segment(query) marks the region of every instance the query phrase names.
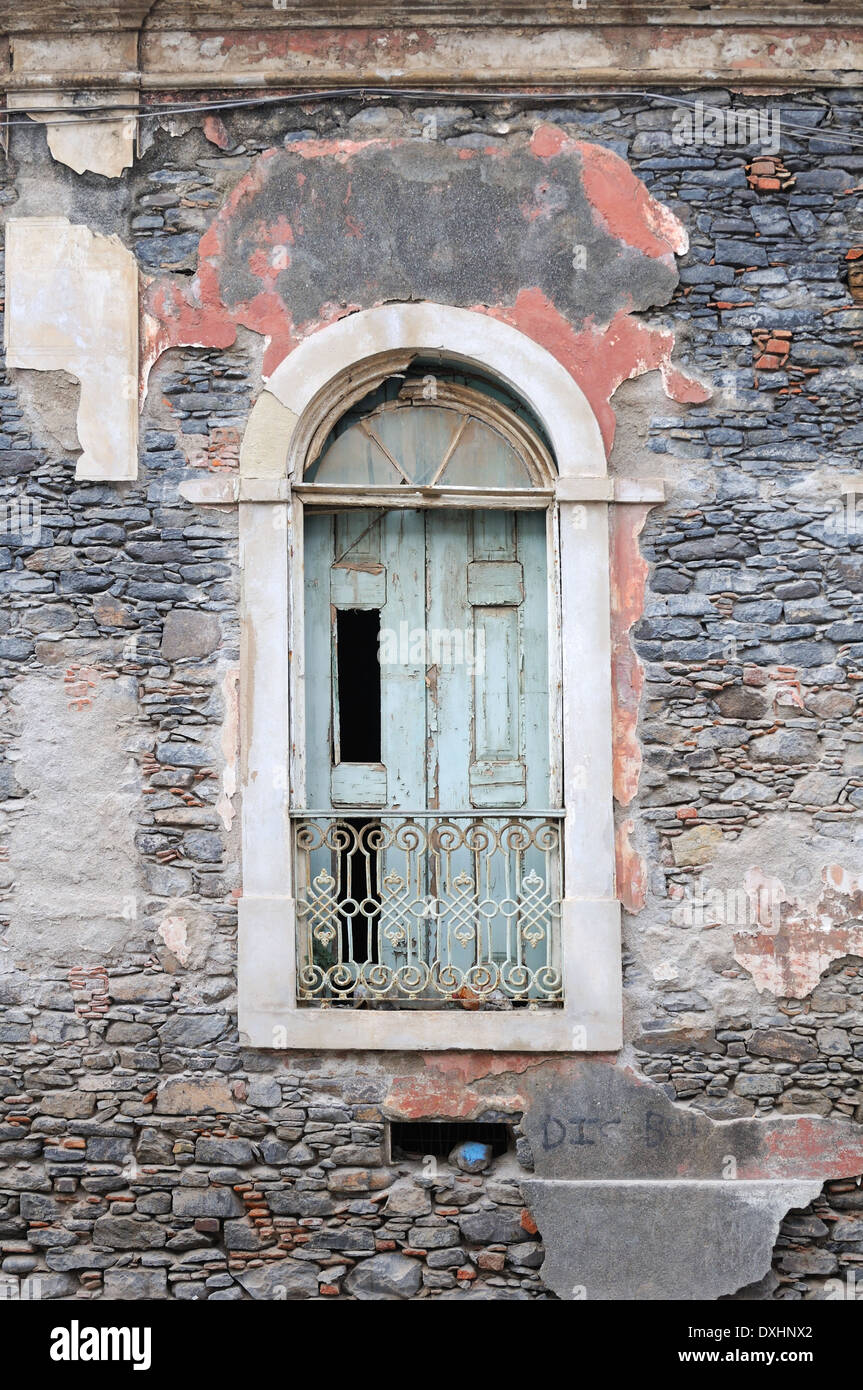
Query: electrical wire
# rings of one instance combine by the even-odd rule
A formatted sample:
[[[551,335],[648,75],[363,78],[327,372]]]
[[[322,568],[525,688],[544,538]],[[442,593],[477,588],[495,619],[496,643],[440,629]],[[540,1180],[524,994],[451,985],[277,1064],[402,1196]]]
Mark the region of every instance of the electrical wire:
[[[57,125],[113,124],[122,119],[157,120],[179,115],[239,110],[284,104],[299,105],[329,100],[412,100],[438,103],[445,99],[475,102],[516,101],[520,103],[557,104],[589,98],[616,99],[622,97],[632,97],[696,109],[700,106],[711,111],[734,112],[742,109],[734,107],[710,107],[705,103],[674,95],[632,88],[585,88],[537,92],[521,89],[488,90],[418,89],[396,87],[358,86],[286,92],[263,96],[214,101],[186,102],[141,108],[138,104],[101,104],[90,107],[87,115],[76,116],[70,107],[34,107],[32,116],[23,113],[19,120],[7,112],[5,126],[31,125],[34,117],[58,116]],[[863,132],[846,132],[783,120],[782,129],[803,137],[818,138],[863,149]]]

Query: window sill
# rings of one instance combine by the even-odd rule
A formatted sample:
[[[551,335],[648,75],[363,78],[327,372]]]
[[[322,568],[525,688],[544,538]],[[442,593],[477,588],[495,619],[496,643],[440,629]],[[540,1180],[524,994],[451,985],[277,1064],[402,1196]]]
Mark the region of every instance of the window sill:
[[[620,1004],[620,907],[618,901],[564,899],[562,906],[562,940],[564,964],[564,1006],[558,1009],[466,1010],[461,1013],[449,1010],[296,1007],[295,913],[293,899],[245,896],[240,902],[240,983],[239,1024],[241,1045],[263,1049],[404,1051],[613,1052],[623,1046]]]

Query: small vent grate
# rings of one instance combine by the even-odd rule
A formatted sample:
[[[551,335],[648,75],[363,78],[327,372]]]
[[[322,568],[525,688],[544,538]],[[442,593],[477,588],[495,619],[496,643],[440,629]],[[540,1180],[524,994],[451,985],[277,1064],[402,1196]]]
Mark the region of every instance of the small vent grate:
[[[456,1145],[463,1142],[475,1142],[492,1146],[493,1157],[498,1157],[506,1152],[510,1145],[510,1127],[504,1123],[444,1122],[397,1122],[390,1125],[390,1132],[393,1157],[424,1157],[429,1155],[445,1159]]]

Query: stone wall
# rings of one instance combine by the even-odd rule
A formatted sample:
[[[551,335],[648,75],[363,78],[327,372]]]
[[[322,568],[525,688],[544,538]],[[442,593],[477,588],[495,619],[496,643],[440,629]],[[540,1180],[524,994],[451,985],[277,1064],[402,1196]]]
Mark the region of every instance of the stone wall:
[[[184,481],[235,470],[242,430],[265,371],[314,327],[359,306],[411,295],[485,307],[536,337],[577,375],[600,418],[619,475],[665,477],[666,506],[619,509],[620,586],[638,589],[639,553],[651,566],[621,650],[631,682],[617,691],[622,897],[626,905],[625,1053],[596,1064],[645,1078],[661,1097],[718,1122],[788,1117],[810,1173],[827,1175],[823,1150],[805,1148],[810,1116],[832,1121],[831,1184],[805,1215],[786,1219],[761,1297],[817,1297],[859,1262],[863,1028],[863,903],[857,869],[863,778],[858,693],[863,671],[863,561],[850,487],[859,469],[859,351],[863,314],[852,296],[862,156],[841,135],[860,128],[863,93],[844,89],[783,104],[782,168],[758,172],[751,149],[675,146],[672,103],[631,98],[550,107],[332,103],[158,123],[136,166],[115,181],[53,163],[41,128],[15,128],[0,197],[8,216],[60,213],[131,245],[144,272],[151,363],[137,483],[75,483],[75,384],[61,374],[11,370],[0,388],[0,480],[27,525],[7,526],[0,554],[0,739],[0,1272],[39,1280],[44,1298],[554,1297],[542,1282],[540,1237],[518,1187],[532,1163],[527,1141],[480,1176],[388,1159],[384,1124],[390,1118],[508,1119],[516,1127],[532,1103],[528,1072],[568,1096],[580,1064],[560,1058],[269,1054],[241,1048],[235,1026],[236,902],[242,887],[233,769],[237,750],[238,560],[234,509],[193,506],[177,490]],[[692,246],[678,261],[615,209],[626,166],[602,163],[610,148],[687,228]],[[362,213],[338,211],[354,176]],[[294,197],[299,169],[321,203]],[[794,122],[819,127],[824,135],[794,135]]]

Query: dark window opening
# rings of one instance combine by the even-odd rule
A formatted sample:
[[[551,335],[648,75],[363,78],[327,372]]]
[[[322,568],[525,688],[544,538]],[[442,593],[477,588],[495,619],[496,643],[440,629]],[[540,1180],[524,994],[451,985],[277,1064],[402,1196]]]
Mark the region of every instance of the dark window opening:
[[[446,1159],[456,1145],[463,1142],[476,1142],[491,1146],[494,1158],[508,1152],[511,1137],[510,1126],[504,1123],[460,1122],[393,1122],[390,1127],[391,1146],[393,1157],[423,1157],[430,1155]]]
[[[343,956],[360,964],[378,962],[377,923],[380,911],[380,896],[378,886],[377,822],[352,819],[345,822],[351,829],[350,843],[338,851],[340,861],[336,878],[339,888],[339,912]]]
[[[350,610],[337,610],[336,622],[339,741],[339,762],[378,763],[381,757],[381,684],[379,654],[380,610]]]

